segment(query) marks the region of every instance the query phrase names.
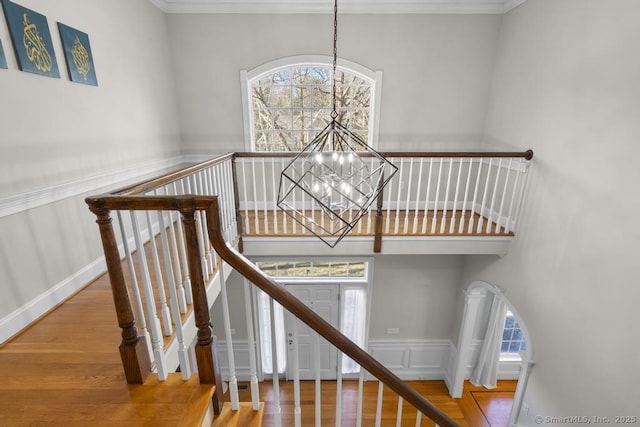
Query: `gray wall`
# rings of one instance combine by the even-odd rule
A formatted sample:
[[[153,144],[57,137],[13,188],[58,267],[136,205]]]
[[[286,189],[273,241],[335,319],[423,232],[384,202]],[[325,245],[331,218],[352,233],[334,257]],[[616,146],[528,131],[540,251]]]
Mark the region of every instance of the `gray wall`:
[[[455,313],[457,298],[461,276],[463,258],[459,256],[400,255],[396,256],[375,256],[374,266],[369,339],[374,340],[445,340],[450,339]],[[227,283],[231,323],[236,332],[236,339],[243,340],[247,339],[244,305],[243,279],[238,273],[233,272]],[[222,308],[218,299],[211,311],[215,332],[220,339],[224,339]],[[387,328],[399,328],[399,334],[387,335]]]
[[[167,49],[166,16],[146,0],[62,0],[54,2],[43,0],[20,0],[20,4],[47,16],[61,77],[57,79],[21,72],[17,67],[4,16],[0,17],[0,35],[9,66],[9,70],[0,70],[0,199],[109,172],[176,155],[180,150],[178,118],[174,95],[175,87]],[[42,294],[101,256],[98,229],[82,198],[78,196],[9,216],[0,219],[0,319]],[[57,29],[57,20],[89,34],[99,87],[93,87],[69,82]]]
[[[531,0],[510,12],[504,19],[486,127],[489,145],[510,143],[517,148],[534,148],[535,156],[521,228],[506,258],[467,257],[464,281],[483,280],[503,287],[533,336],[535,363],[525,400],[531,408],[522,425],[535,425],[534,415],[562,416],[571,415],[601,416],[638,415],[640,393],[634,381],[639,378],[640,330],[638,255],[637,244],[640,239],[636,218],[640,203],[637,196],[640,171],[636,164],[640,151],[640,57],[637,53],[640,42],[640,1],[572,0],[551,1]]]
[[[447,148],[477,148],[483,129],[501,15],[341,15],[339,21],[338,55],[372,69],[383,71],[379,148],[383,150],[423,150]],[[220,152],[244,150],[243,130],[239,72],[282,57],[305,54],[331,55],[332,51],[332,17],[327,15],[190,15],[168,16],[173,60],[177,71],[178,91],[184,150],[190,153],[207,153],[215,149]]]

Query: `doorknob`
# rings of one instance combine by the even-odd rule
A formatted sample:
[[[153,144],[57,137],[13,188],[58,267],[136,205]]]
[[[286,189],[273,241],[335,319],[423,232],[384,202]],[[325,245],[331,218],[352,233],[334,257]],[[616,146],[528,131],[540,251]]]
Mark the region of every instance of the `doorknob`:
[[[291,332],[286,335],[291,338],[293,335]]]
[[[292,345],[293,344],[293,340],[291,339],[289,339],[288,342],[289,345]]]

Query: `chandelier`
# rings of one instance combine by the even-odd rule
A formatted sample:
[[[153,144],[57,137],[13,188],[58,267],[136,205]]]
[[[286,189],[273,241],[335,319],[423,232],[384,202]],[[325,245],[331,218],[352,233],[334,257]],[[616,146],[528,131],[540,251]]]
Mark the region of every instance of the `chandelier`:
[[[279,187],[277,205],[285,213],[332,248],[350,232],[361,218],[369,211],[370,207],[384,187],[397,171],[397,167],[370,146],[358,135],[339,122],[336,106],[337,22],[337,0],[334,0],[334,29],[331,122],[282,170]]]

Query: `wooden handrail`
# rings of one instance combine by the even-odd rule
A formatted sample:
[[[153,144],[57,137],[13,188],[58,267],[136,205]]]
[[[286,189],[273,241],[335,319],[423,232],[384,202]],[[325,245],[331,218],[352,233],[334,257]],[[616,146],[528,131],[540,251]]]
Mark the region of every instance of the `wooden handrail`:
[[[128,196],[130,195],[143,194],[144,192],[156,189],[170,183],[204,169],[234,158],[234,153],[230,153],[213,158],[210,160],[173,172],[132,185],[115,191],[110,194],[115,195]]]
[[[403,157],[426,158],[515,158],[524,158],[530,161],[533,157],[534,152],[530,149],[523,152],[433,152],[378,152],[385,157]],[[237,152],[233,154],[237,158],[292,158],[298,155],[300,152]],[[362,152],[362,157],[371,157],[370,153]]]
[[[440,426],[447,427],[454,427],[458,425],[443,412],[406,384],[388,369],[313,311],[282,286],[271,279],[238,252],[225,242],[221,232],[221,225],[217,197],[195,197],[200,202],[210,202],[207,212],[208,235],[211,243],[220,257],[256,286],[269,295],[291,313],[318,333],[366,370]]]

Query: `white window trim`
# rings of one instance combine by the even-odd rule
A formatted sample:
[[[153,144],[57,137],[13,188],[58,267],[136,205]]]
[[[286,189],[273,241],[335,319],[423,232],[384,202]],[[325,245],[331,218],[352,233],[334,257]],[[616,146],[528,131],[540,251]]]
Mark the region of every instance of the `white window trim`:
[[[252,104],[251,93],[249,89],[249,83],[279,69],[289,67],[301,65],[311,65],[332,66],[334,57],[326,55],[296,55],[277,59],[258,66],[250,70],[240,70],[240,77],[243,114],[245,148],[246,152],[255,152],[254,142],[255,138],[254,120],[251,108]],[[370,110],[370,119],[368,137],[369,145],[376,150],[378,146],[381,88],[383,72],[380,70],[374,71],[360,64],[344,59],[338,58],[336,65],[338,69],[352,73],[370,83],[372,87],[372,94]]]

